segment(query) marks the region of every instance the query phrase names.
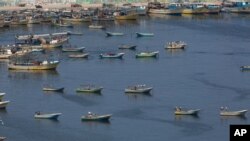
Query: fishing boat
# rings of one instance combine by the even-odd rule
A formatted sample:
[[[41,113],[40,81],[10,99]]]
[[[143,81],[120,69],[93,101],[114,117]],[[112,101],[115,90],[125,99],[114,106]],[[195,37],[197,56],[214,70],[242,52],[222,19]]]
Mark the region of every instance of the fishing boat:
[[[135,45],[128,45],[124,44],[122,45],[121,46],[120,44],[119,49],[126,49],[135,50],[137,46]]]
[[[99,55],[101,59],[104,58],[112,58],[110,59],[115,58],[122,59],[122,58],[125,53],[104,53],[106,54],[101,54]]]
[[[109,121],[110,117],[111,119],[112,114],[100,115],[95,114],[90,112],[88,112],[88,114],[81,117],[81,120],[84,121]]]
[[[136,20],[138,18],[138,14],[136,13],[133,13],[129,14],[120,14],[115,16],[115,20]]]
[[[36,112],[34,116],[34,118],[41,119],[52,119],[57,120],[60,115],[62,115],[62,113],[48,113],[50,114],[46,113]]]
[[[9,102],[10,104],[10,101],[1,101],[0,104],[0,109],[5,109]]]
[[[52,24],[53,26],[64,27],[73,27],[73,24],[68,22],[64,22],[61,20],[52,20]]]
[[[243,109],[245,110],[232,111],[228,111],[227,107],[221,107],[220,110],[220,115],[223,116],[245,116],[245,114],[248,110]]]
[[[125,33],[115,32],[106,32],[106,35],[109,36],[123,36],[124,34]]]
[[[4,98],[5,93],[0,93],[0,101],[2,101],[3,96]]]
[[[241,71],[250,71],[250,66],[241,66],[240,69],[241,67]]]
[[[172,41],[174,42],[169,42],[165,45],[165,49],[184,49],[187,45],[185,42],[181,41]]]
[[[104,29],[105,27],[101,25],[95,25],[93,24],[88,26],[90,27],[88,28],[93,29]]]
[[[67,47],[63,47],[62,50],[64,52],[81,52],[86,48],[84,47],[78,47],[74,46],[76,47],[68,46]]]
[[[88,58],[89,54],[90,53],[82,53],[80,54],[70,54],[69,57],[72,58]]]
[[[43,91],[52,91],[59,92],[63,92],[64,88],[64,87],[57,88],[49,86],[45,86],[44,88],[43,86]]]
[[[143,52],[136,54],[136,58],[142,58],[153,57],[157,57],[157,56],[159,53],[159,51],[156,51],[152,52]]]
[[[180,107],[176,107],[175,112],[174,111],[175,115],[198,115],[198,114],[200,110],[201,109],[193,109],[185,110]]]
[[[76,18],[73,17],[71,18],[61,18],[61,20],[67,22],[71,23],[74,22],[74,23],[77,22],[90,22],[91,20],[91,18],[89,17],[78,17],[80,18],[74,17]]]
[[[64,43],[68,41],[69,38],[67,37],[63,37],[65,38],[56,38],[49,41],[44,40],[46,39],[39,38],[39,41],[40,39],[42,43],[41,44],[43,48],[52,48],[61,47]]]
[[[96,86],[92,85],[86,85],[84,86],[83,86],[79,88],[76,89],[76,92],[80,92],[93,93],[101,93],[101,92],[103,88],[103,87]]]
[[[129,87],[125,89],[125,93],[150,93],[150,92],[153,88],[152,87],[148,87],[144,84],[145,85],[141,85],[129,86]]]
[[[10,62],[8,64],[8,69],[23,70],[49,70],[56,69],[56,68],[60,62],[58,61],[48,61],[47,60],[40,62],[41,61],[31,62],[20,63]]]
[[[137,37],[153,37],[154,35],[154,33],[142,33],[136,32]]]
[[[4,141],[6,138],[7,137],[0,137],[0,141]]]

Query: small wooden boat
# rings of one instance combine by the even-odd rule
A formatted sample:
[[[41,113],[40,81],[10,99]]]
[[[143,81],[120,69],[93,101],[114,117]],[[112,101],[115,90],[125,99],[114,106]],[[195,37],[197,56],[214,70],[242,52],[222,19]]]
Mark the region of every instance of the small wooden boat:
[[[101,25],[89,25],[89,28],[92,29],[104,29],[105,27]]]
[[[2,101],[3,96],[4,98],[5,93],[0,93],[0,101]]]
[[[80,92],[93,93],[101,93],[101,92],[103,88],[104,87],[100,87],[92,85],[87,85],[80,88],[78,88],[77,87],[76,92]]]
[[[65,87],[57,88],[56,88],[49,86],[46,87],[45,88],[44,86],[43,91],[52,91],[59,92],[63,92],[64,88]]]
[[[87,53],[83,53],[81,54],[70,54],[69,57],[72,58],[88,58],[89,54]]]
[[[188,45],[184,42],[182,41],[172,41],[174,42],[170,42],[166,44],[165,49],[183,49]]]
[[[0,137],[0,141],[4,141],[6,138],[7,137]]]
[[[81,120],[84,121],[109,121],[109,120],[112,115],[112,114],[101,115],[97,115],[93,113],[89,112],[88,113],[88,114],[81,117]]]
[[[241,67],[241,71],[250,71],[250,66],[241,66],[240,69]]]
[[[220,114],[222,116],[244,116],[245,114],[248,110],[244,110],[232,111],[228,111],[227,107],[223,108],[225,107],[221,107],[220,111],[221,109]]]
[[[61,51],[66,52],[81,52],[86,48],[84,47],[65,47],[61,49],[63,50]]]
[[[136,32],[137,37],[153,37],[154,35],[154,33],[140,33]]]
[[[0,104],[0,109],[5,109],[8,104],[10,101],[1,101]]]
[[[122,58],[125,53],[104,53],[106,54],[101,54],[99,55],[101,59],[104,58],[115,58],[122,59]]]
[[[123,36],[124,34],[125,33],[113,32],[106,32],[106,35],[109,36]]]
[[[136,85],[134,86],[129,86],[129,87],[125,89],[125,93],[150,93],[150,92],[153,88],[152,87],[148,87],[145,85]]]
[[[40,119],[52,119],[57,120],[60,115],[62,115],[62,113],[54,113],[46,114],[38,112],[36,112],[34,116],[35,118]]]
[[[136,58],[140,58],[151,57],[157,57],[157,56],[159,53],[159,51],[154,51],[156,52],[143,52],[136,54]]]
[[[179,107],[176,107],[175,112],[174,111],[175,115],[198,115],[198,114],[200,110],[201,109],[196,109],[184,110]]]
[[[119,49],[126,49],[135,50],[136,49],[136,45],[121,45],[120,44]]]

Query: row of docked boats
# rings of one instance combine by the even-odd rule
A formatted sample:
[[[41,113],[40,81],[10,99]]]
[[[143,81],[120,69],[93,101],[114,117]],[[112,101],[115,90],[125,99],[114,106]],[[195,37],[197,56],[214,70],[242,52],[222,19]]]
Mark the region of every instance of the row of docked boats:
[[[97,114],[90,112],[88,112],[88,114],[81,116],[81,120],[84,121],[104,121],[108,122],[112,115],[112,114],[97,115]],[[39,111],[35,113],[34,118],[39,119],[45,119],[58,120],[58,118],[61,114],[62,116],[62,113],[43,113]]]
[[[150,93],[150,92],[153,88],[154,87],[149,87],[144,84],[142,85],[138,85],[130,86],[124,89],[125,93]],[[100,92],[104,89],[103,88],[102,86],[91,85],[89,84],[87,85],[80,85],[82,86],[78,88],[77,87],[76,92],[93,93],[102,93]],[[44,86],[43,89],[43,91],[47,91],[62,92],[64,91],[64,87],[58,87],[48,86]]]
[[[220,110],[220,116],[245,116],[245,115],[248,110],[245,109],[241,110],[231,111],[227,109],[229,108],[225,107],[221,107]],[[193,115],[197,116],[200,111],[200,109],[184,109],[180,107],[176,107],[175,110],[175,115]]]

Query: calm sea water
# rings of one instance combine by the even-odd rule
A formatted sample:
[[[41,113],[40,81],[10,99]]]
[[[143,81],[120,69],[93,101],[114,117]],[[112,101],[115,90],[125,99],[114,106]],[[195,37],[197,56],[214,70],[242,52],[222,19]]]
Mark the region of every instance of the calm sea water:
[[[7,93],[4,99],[11,101],[6,110],[1,110],[0,115],[5,124],[0,126],[0,135],[8,137],[8,141],[53,141],[57,140],[64,141],[158,141],[166,140],[187,141],[206,141],[210,140],[225,141],[229,140],[229,124],[249,124],[249,113],[246,114],[246,118],[234,117],[223,118],[219,116],[219,108],[224,105],[234,110],[250,108],[250,78],[250,72],[240,72],[240,65],[250,65],[250,15],[237,15],[223,14],[225,15],[183,16],[158,16],[142,17],[136,21],[119,21],[103,24],[107,27],[107,31],[123,32],[127,35],[120,37],[105,37],[105,30],[94,30],[88,29],[89,23],[77,24],[73,29],[52,27],[48,24],[24,26],[18,26],[0,30],[0,40],[1,44],[13,43],[15,34],[59,32],[67,30],[83,32],[83,36],[71,36],[70,43],[80,46],[84,46],[91,55],[89,59],[69,59],[66,54],[59,50],[55,50],[60,56],[61,63],[56,71],[38,71],[34,72],[22,71],[8,71],[6,61],[0,61],[0,90]],[[101,114],[113,114],[109,123],[87,122],[81,122],[80,117],[89,111]],[[128,95],[124,93],[124,88],[136,84],[146,84],[154,88],[151,95]],[[91,94],[78,94],[74,90],[82,84],[94,84],[103,86],[104,90],[101,95]],[[190,108],[198,108],[202,110],[198,117],[188,116],[177,116],[173,114],[175,105]],[[45,112],[63,112],[58,121],[42,120],[37,120],[33,118],[34,113],[39,110]],[[187,49],[170,51],[164,49],[165,42],[179,40],[185,41],[188,45]],[[99,59],[98,55],[103,52],[126,52],[123,60],[111,60]],[[159,59],[135,59],[135,53],[141,51],[160,51]],[[65,87],[65,93],[45,93],[41,90],[44,84],[51,84]],[[118,44],[129,43],[138,45],[137,51],[118,51]],[[145,38],[136,38],[135,32],[153,32],[156,36]]]

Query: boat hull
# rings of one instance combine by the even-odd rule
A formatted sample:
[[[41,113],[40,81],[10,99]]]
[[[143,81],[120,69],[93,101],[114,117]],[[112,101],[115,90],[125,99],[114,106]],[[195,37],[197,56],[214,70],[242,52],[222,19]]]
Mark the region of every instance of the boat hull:
[[[110,114],[108,115],[95,116],[91,117],[87,116],[83,116],[81,117],[81,121],[109,121],[109,119],[110,119],[112,115]]]
[[[54,113],[52,114],[36,114],[35,113],[34,118],[39,119],[52,119],[57,120],[58,118],[62,113]]]
[[[120,54],[112,55],[100,54],[100,58],[103,59],[103,58],[116,59],[117,58],[118,59],[122,59],[122,58],[124,54],[125,53],[118,53]]]
[[[65,52],[82,52],[85,48],[86,47],[82,47],[80,48],[62,48],[62,51]]]
[[[0,109],[5,109],[7,105],[8,105],[10,101],[1,101],[0,104]]]
[[[247,111],[248,110],[241,110],[239,111],[221,111],[220,114],[222,116],[244,116]]]
[[[50,91],[63,92],[64,88],[65,87],[59,88],[49,88],[45,87],[44,89],[43,87],[43,91]]]
[[[136,58],[142,58],[155,57],[153,58],[158,57],[156,56],[160,53],[158,52],[153,52],[151,53],[142,53],[136,54]]]
[[[155,35],[152,33],[137,33],[139,32],[136,33],[137,37],[153,37]]]
[[[68,56],[71,58],[88,58],[88,55],[90,54],[86,53],[84,54],[72,54]]]
[[[123,36],[125,34],[123,33],[118,33],[106,32],[106,35],[109,36]]]
[[[76,89],[76,92],[80,92],[91,93],[101,93],[101,92],[103,88],[87,89],[81,88]]]
[[[151,86],[150,88],[138,89],[140,88],[136,89],[127,89],[129,88],[125,89],[125,93],[151,93],[149,92],[153,89]]]
[[[59,61],[57,62],[52,64],[40,65],[32,65],[34,66],[30,65],[31,66],[27,65],[22,65],[8,64],[8,69],[21,70],[55,70],[59,63]]]
[[[198,114],[200,110],[201,109],[195,109],[197,110],[192,110],[182,111],[184,110],[179,111],[175,111],[175,115],[198,115]]]
[[[115,16],[115,20],[136,20],[138,18],[138,14],[129,14],[129,15]]]

